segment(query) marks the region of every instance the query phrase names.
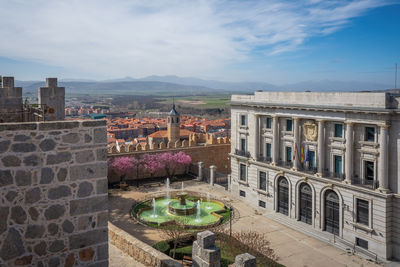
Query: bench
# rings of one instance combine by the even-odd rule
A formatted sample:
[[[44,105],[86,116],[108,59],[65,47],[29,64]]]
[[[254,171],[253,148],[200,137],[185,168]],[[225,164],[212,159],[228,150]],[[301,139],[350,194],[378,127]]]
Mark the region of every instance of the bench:
[[[192,257],[188,256],[183,256],[182,263],[184,266],[192,266]]]

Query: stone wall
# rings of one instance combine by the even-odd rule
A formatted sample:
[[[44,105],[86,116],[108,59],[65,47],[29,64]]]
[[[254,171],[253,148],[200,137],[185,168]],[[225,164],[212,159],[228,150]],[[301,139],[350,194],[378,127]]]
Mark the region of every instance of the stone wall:
[[[392,245],[393,253],[392,251],[393,258],[397,259],[395,260],[400,260],[400,196],[396,195],[393,199],[392,210]]]
[[[204,167],[208,168],[212,165],[216,165],[216,171],[220,173],[230,173],[230,160],[229,153],[231,149],[230,143],[228,144],[218,144],[203,146],[199,146],[176,148],[168,148],[156,150],[135,151],[123,153],[109,153],[107,158],[112,158],[122,156],[130,156],[138,158],[145,154],[154,153],[160,153],[169,152],[176,153],[181,151],[189,155],[192,159],[192,164],[196,164],[200,161],[204,163]],[[110,183],[119,181],[119,177],[114,174],[110,173],[109,176],[109,181]],[[150,177],[150,174],[141,172],[139,175],[139,178],[145,178]],[[135,179],[137,174],[133,173],[125,178],[128,180]],[[159,172],[161,173],[153,174],[154,177],[163,176],[167,175],[163,172]],[[182,169],[175,173],[180,175],[186,171]]]
[[[107,194],[107,171],[106,132],[105,121],[60,121],[56,122],[30,123],[0,123],[0,265],[65,266],[81,265],[100,266],[108,266],[108,242],[107,223],[108,219]]]
[[[157,250],[145,243],[135,238],[126,232],[109,222],[108,227],[110,242],[112,244],[124,252],[137,261],[138,261],[147,266],[154,267],[181,267],[182,265],[174,260],[170,257],[163,253]]]
[[[2,77],[2,80],[0,90],[0,123],[6,122],[17,121],[22,121],[22,87],[14,87],[14,77]]]

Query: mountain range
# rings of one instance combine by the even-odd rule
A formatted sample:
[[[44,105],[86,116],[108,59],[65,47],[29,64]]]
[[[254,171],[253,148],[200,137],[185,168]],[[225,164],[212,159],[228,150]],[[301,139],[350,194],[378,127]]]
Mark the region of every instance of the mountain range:
[[[197,95],[214,93],[251,93],[257,90],[270,91],[364,91],[383,90],[391,88],[391,85],[377,83],[354,81],[334,81],[330,80],[308,81],[282,85],[278,85],[262,82],[225,82],[187,77],[169,76],[149,76],[144,78],[136,79],[129,77],[118,79],[98,81],[90,80],[85,80],[67,79],[58,81],[60,86],[65,86],[68,94],[112,94],[169,95]],[[16,81],[16,86],[20,86],[24,88],[24,92],[36,92],[38,87],[44,86],[44,82],[36,81]]]

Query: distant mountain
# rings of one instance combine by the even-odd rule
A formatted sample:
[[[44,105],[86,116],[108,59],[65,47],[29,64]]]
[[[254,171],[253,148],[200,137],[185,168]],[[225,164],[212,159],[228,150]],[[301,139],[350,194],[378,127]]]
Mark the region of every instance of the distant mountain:
[[[197,95],[215,93],[251,93],[257,90],[270,91],[362,91],[385,90],[391,88],[390,85],[369,82],[349,81],[333,81],[329,80],[313,81],[308,81],[278,86],[269,83],[257,82],[225,82],[187,77],[167,76],[151,76],[139,79],[128,77],[117,79],[100,81],[63,79],[59,82],[60,86],[65,86],[68,94],[121,94],[159,95],[170,96]],[[38,87],[45,86],[45,82],[35,81],[16,81],[16,86],[22,86],[25,92],[37,92]]]

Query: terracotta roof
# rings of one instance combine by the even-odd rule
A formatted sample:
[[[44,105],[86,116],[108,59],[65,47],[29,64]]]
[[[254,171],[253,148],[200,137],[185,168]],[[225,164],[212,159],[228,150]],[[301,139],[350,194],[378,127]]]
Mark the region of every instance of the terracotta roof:
[[[166,130],[161,130],[163,131],[158,131],[153,133],[149,135],[149,137],[156,138],[167,138],[168,136],[168,134]],[[195,133],[186,129],[180,129],[180,136],[183,137],[187,137],[191,134]]]

